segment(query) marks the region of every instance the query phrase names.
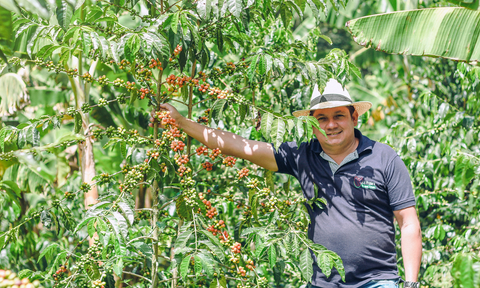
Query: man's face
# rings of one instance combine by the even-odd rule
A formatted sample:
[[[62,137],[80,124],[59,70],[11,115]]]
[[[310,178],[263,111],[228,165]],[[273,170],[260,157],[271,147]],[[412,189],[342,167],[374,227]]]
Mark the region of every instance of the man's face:
[[[354,128],[358,122],[358,114],[356,110],[351,116],[349,109],[346,107],[338,107],[334,108],[321,109],[314,111],[313,115],[318,121],[320,127],[327,133],[327,138],[318,130],[314,128],[314,132],[322,147],[332,149],[340,149],[350,146],[355,139]]]

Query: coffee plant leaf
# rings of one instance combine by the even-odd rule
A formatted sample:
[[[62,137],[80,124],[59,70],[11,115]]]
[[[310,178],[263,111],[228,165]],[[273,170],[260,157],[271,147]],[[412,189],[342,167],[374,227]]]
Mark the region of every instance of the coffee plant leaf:
[[[123,212],[124,216],[126,216],[125,219],[127,219],[130,225],[133,225],[134,221],[134,212],[130,206],[127,203],[123,202],[118,202],[117,204]]]
[[[40,254],[38,257],[37,262],[37,263],[40,262],[41,259],[45,257],[45,259],[47,262],[51,262],[52,259],[53,261],[53,256],[56,254],[59,247],[60,246],[56,243],[52,243],[46,247]]]
[[[286,126],[284,120],[280,118],[276,118],[273,122],[270,133],[270,138],[273,141],[275,149],[278,149],[281,144],[282,144],[286,130]]]
[[[313,275],[313,266],[312,268],[313,261],[312,257],[310,253],[309,249],[305,249],[300,255],[299,262],[300,271],[304,279],[308,282],[310,282]]]
[[[59,24],[65,32],[66,31],[67,31],[74,12],[73,7],[70,5],[64,0],[57,0],[56,3],[57,1],[56,17]]]
[[[268,256],[270,268],[274,269],[273,268],[275,265],[277,261],[277,256],[276,245],[271,245],[268,249]]]
[[[123,259],[121,258],[119,258],[113,266],[113,272],[117,275],[121,275],[123,274],[123,270],[124,266]]]
[[[226,106],[227,102],[225,99],[217,99],[213,105],[211,115],[211,119],[217,122],[223,118],[223,114],[225,106]]]
[[[180,248],[185,247],[190,237],[193,233],[193,231],[189,230],[188,230],[179,235],[177,239],[176,238],[175,246],[176,248]]]
[[[211,3],[212,5],[211,0],[201,0],[197,2],[197,11],[201,19],[202,18],[204,20],[208,20],[212,8]]]
[[[322,272],[323,273],[324,273],[326,277],[330,277],[331,273],[331,269],[333,268],[334,263],[331,258],[326,251],[322,253],[320,253],[316,254],[317,265],[318,265]]]
[[[189,269],[188,270],[191,260],[191,255],[186,255],[182,260],[180,266],[180,276],[182,277],[183,281],[186,281],[186,277],[188,273]]]
[[[214,267],[213,263],[215,263],[213,259],[208,254],[200,253],[196,256],[196,260],[195,260],[196,262],[198,257],[201,261],[201,264],[205,272],[209,277],[213,276],[215,269],[214,271]]]
[[[265,139],[271,139],[271,136],[272,126],[274,122],[275,118],[273,114],[268,112],[266,112],[262,114],[261,123],[261,130],[262,134]]]
[[[197,277],[201,274],[203,270],[202,259],[197,255],[195,255],[194,258],[194,268],[195,276]]]
[[[265,229],[262,227],[251,227],[243,229],[241,235],[243,236],[247,236],[251,234],[260,232],[260,231]]]
[[[220,247],[222,246],[218,246],[210,241],[207,241],[209,240],[201,242],[203,243],[211,250],[212,254],[213,255],[217,257],[221,262],[224,262],[225,258],[225,256],[223,251]]]

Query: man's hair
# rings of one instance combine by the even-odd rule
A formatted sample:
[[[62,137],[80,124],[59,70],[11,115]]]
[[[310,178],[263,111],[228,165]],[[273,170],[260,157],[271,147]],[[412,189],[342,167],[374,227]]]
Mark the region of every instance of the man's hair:
[[[346,106],[348,109],[350,113],[351,117],[353,117],[353,113],[355,112],[355,107],[353,106]],[[310,111],[310,116],[313,116],[315,110],[311,110],[313,111]]]

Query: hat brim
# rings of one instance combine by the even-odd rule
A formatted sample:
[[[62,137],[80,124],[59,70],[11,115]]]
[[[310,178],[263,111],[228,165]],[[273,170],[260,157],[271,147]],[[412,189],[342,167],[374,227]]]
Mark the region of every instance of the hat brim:
[[[305,116],[309,116],[311,111],[316,111],[314,110],[333,108],[340,107],[353,106],[357,112],[359,116],[363,114],[367,111],[372,107],[372,103],[368,101],[361,101],[352,103],[344,101],[331,101],[327,102],[321,103],[315,105],[309,109],[303,110],[299,110],[292,113],[295,117]]]

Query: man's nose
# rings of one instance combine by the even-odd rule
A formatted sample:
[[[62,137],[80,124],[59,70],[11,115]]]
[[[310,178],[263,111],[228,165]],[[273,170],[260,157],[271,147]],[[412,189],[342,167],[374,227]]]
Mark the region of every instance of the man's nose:
[[[334,120],[335,119],[328,119],[328,122],[326,124],[325,129],[331,129],[336,128],[337,124]]]

